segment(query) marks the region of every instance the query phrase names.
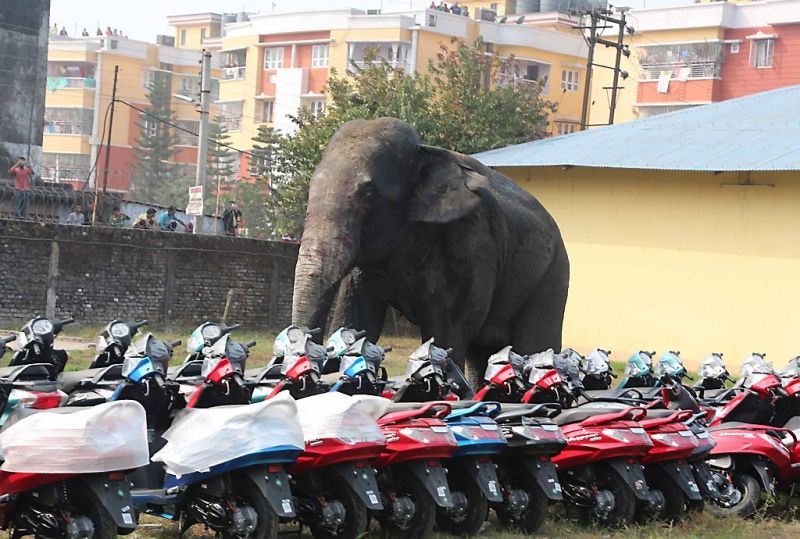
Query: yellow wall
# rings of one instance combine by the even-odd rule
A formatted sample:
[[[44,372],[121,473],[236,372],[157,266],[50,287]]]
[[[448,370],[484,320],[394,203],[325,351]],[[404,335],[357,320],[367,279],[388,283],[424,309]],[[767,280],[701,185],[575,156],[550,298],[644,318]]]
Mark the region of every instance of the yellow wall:
[[[471,17],[475,12],[475,8],[481,7],[479,8],[491,9],[491,4],[497,4],[497,15],[500,16],[514,12],[514,8],[516,4],[516,0],[499,0],[495,1],[489,0],[463,0],[458,2],[459,6],[467,6],[469,9]],[[447,2],[449,6],[451,2]],[[438,1],[435,2],[438,6]]]
[[[206,39],[211,37],[211,23],[205,23],[203,24],[196,24],[175,26],[175,46],[181,48],[198,49],[202,49],[203,46],[201,38],[202,30],[205,29]],[[186,30],[186,42],[182,44],[181,41],[181,30]]]
[[[631,54],[629,58],[622,56],[620,67],[629,73],[629,78],[618,84],[625,88],[618,92],[615,123],[621,123],[638,118],[635,106],[637,99],[637,81],[645,77],[644,72],[638,61],[641,45],[648,45],[697,41],[709,39],[722,39],[725,31],[719,28],[696,28],[691,29],[666,30],[643,33],[638,32],[631,36],[626,35],[624,42],[630,46]],[[613,70],[595,67],[593,74],[590,114],[590,123],[606,123],[608,119],[610,95],[610,91],[603,88],[613,86]],[[611,66],[615,63],[615,49],[597,45],[595,49],[595,63]],[[612,42],[615,37],[608,37]]]
[[[800,186],[796,172],[754,173],[750,178],[753,183],[774,183],[775,187],[721,187],[720,183],[738,183],[745,177],[734,173],[720,174],[685,172],[548,167],[499,169],[540,199],[559,224],[571,259],[571,282],[565,322],[564,344],[585,352],[596,346],[611,348],[615,359],[624,361],[635,349],[680,350],[687,364],[694,365],[711,351],[723,351],[731,372],[750,351],[763,351],[780,367],[800,352],[800,341],[795,337],[800,323],[800,287],[796,286],[800,267],[800,245],[795,238],[800,227]]]
[[[259,124],[255,122],[256,114],[255,96],[259,93],[260,83],[260,76],[263,71],[263,51],[254,44],[258,42],[258,35],[251,35],[234,38],[225,38],[223,48],[225,50],[247,48],[245,79],[241,80],[220,81],[220,101],[244,101],[243,108],[242,127],[241,131],[230,132],[231,145],[238,148],[252,148],[252,138],[256,135]],[[212,104],[211,111],[212,118],[221,113],[221,107]],[[224,51],[221,57],[225,58]]]

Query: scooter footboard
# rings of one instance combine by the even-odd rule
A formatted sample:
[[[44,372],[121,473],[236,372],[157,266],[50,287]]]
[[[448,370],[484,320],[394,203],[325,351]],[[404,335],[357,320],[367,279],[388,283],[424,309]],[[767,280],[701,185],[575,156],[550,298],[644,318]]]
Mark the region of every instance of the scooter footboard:
[[[619,475],[630,489],[637,499],[650,503],[652,499],[650,491],[645,479],[643,466],[638,461],[631,464],[628,463],[627,459],[613,459],[605,462],[611,469]]]
[[[701,501],[702,497],[700,489],[694,479],[694,475],[690,465],[684,461],[670,461],[651,464],[661,472],[667,475],[672,481],[676,483],[690,500],[697,501]]]
[[[122,534],[131,533],[136,527],[137,521],[127,479],[112,480],[103,475],[95,475],[79,479],[95,494],[105,510],[107,511]]]
[[[453,508],[453,503],[451,494],[444,467],[440,465],[434,466],[429,466],[429,462],[425,461],[413,461],[406,465],[415,476],[420,480],[431,495],[438,506],[445,508]]]
[[[362,467],[356,467],[356,463],[348,462],[337,465],[334,469],[337,475],[341,476],[359,497],[368,510],[383,510],[383,505],[380,498],[380,493],[377,482],[374,468],[370,465],[366,465]]]
[[[536,481],[548,499],[552,501],[559,501],[563,500],[562,488],[557,475],[557,470],[555,465],[551,460],[541,461],[536,458],[528,458],[523,461],[526,468]]]
[[[284,471],[278,472],[270,472],[261,467],[247,469],[236,475],[244,476],[255,484],[272,508],[280,518],[292,518],[296,516],[290,485],[288,474]]]

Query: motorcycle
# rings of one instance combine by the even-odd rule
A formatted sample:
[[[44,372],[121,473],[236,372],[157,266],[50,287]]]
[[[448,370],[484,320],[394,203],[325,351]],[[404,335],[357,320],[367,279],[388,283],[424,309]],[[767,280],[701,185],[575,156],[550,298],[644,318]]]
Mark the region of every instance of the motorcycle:
[[[656,379],[653,375],[652,359],[656,352],[651,352],[640,350],[632,355],[627,362],[624,372],[625,376],[618,385],[616,389],[621,389],[647,387],[654,387],[656,384]]]
[[[692,388],[702,397],[715,397],[722,391],[726,389],[726,382],[734,382],[723,361],[723,354],[715,352],[707,356],[701,361],[698,372],[700,379]]]
[[[136,323],[130,324],[118,319],[114,319],[105,326],[97,338],[96,346],[97,354],[90,365],[90,369],[106,367],[124,362],[124,355],[133,338],[142,327],[148,324],[148,320],[143,320]]]
[[[168,377],[180,384],[181,392],[187,399],[203,381],[202,368],[204,358],[203,351],[235,329],[239,328],[240,324],[227,325],[207,321],[198,326],[191,334],[187,343],[187,350],[188,354],[182,364],[169,368]]]
[[[464,504],[457,507],[450,489],[443,460],[453,457],[458,445],[453,433],[443,420],[452,411],[449,403],[440,401],[424,403],[399,403],[390,405],[387,414],[379,418],[377,422],[386,440],[386,444],[379,456],[371,461],[378,472],[377,478],[385,509],[375,515],[387,535],[401,537],[430,537],[437,515],[445,526],[451,523],[450,519],[460,512],[467,513],[468,499],[458,498]]]
[[[611,367],[610,357],[611,351],[598,348],[596,348],[579,361],[580,369],[583,374],[582,383],[586,391],[605,390],[611,388],[612,378],[617,378]]]
[[[133,501],[137,508],[146,513],[181,522],[181,535],[194,524],[200,524],[224,536],[243,537],[276,537],[279,516],[295,516],[285,465],[293,462],[302,450],[300,427],[287,420],[278,433],[273,429],[261,435],[284,440],[280,443],[260,438],[252,439],[252,435],[264,429],[253,417],[239,413],[239,406],[224,409],[232,416],[207,416],[212,420],[216,417],[217,430],[235,436],[226,423],[241,425],[250,436],[250,451],[232,448],[232,444],[214,440],[213,429],[204,424],[199,409],[188,404],[185,412],[172,421],[172,413],[183,406],[179,384],[166,378],[173,349],[172,345],[146,335],[129,346],[122,370],[125,380],[115,392],[111,400],[134,400],[143,404],[147,413],[151,463],[131,474]],[[176,464],[162,455],[174,454],[181,440],[194,435],[196,444],[217,445],[232,452],[227,460],[218,454],[216,460],[194,465],[180,474],[172,471]],[[291,400],[279,403],[284,418],[296,417],[296,407]],[[233,369],[225,358],[207,376],[211,378]],[[184,454],[206,455],[196,445],[184,448]]]
[[[474,396],[474,400],[485,401],[495,401],[505,403],[520,403],[528,388],[522,380],[525,363],[525,358],[513,351],[511,346],[506,346],[489,358],[484,374],[485,383]]]
[[[108,539],[132,533],[136,529],[137,519],[124,470],[142,465],[147,461],[144,410],[135,403],[114,403],[91,409],[61,409],[42,411],[19,409],[10,419],[0,436],[0,447],[4,460],[0,478],[0,529],[11,530],[11,537],[33,536],[73,539],[93,538]],[[10,387],[2,385],[0,399],[5,406]],[[70,440],[68,445],[59,446],[55,440]],[[53,451],[58,451],[58,459],[53,459]]]
[[[230,335],[226,334],[209,346],[204,347],[202,353],[204,358],[201,371],[203,381],[191,395],[186,408],[206,408],[223,405],[247,404],[251,401],[252,393],[252,387],[246,383],[243,377],[250,348],[256,345],[255,340],[245,344],[233,340]]]
[[[655,371],[657,378],[655,385],[660,385],[666,376],[677,381],[677,382],[682,383],[684,379],[690,380],[694,380],[685,367],[682,362],[679,351],[670,351],[665,352],[659,359]]]
[[[326,343],[329,350],[328,359],[338,361],[339,377],[330,387],[330,391],[336,391],[351,395],[355,394],[382,395],[387,387],[388,377],[385,369],[382,365],[386,352],[391,351],[391,347],[380,347],[366,340],[365,333],[345,328],[341,328],[330,336]]]
[[[54,322],[46,318],[37,315],[23,326],[19,332],[18,341],[19,348],[13,355],[9,365],[13,367],[17,366],[37,364],[48,365],[52,377],[56,376],[63,371],[68,359],[66,351],[59,349],[54,349],[54,340],[66,324],[74,323],[74,318]]]
[[[460,368],[450,357],[453,349],[443,349],[433,344],[435,339],[431,338],[415,350],[409,357],[405,373],[399,382],[394,386],[391,397],[394,402],[428,402],[438,400],[446,400],[450,401],[473,398],[475,394]]]

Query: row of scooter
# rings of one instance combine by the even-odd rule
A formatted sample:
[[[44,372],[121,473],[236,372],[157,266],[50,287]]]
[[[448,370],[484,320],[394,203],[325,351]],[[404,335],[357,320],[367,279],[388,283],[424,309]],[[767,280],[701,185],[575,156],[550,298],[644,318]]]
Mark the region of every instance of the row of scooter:
[[[478,534],[492,508],[501,524],[532,534],[542,525],[549,505],[562,502],[567,511],[606,527],[647,519],[675,520],[706,505],[718,514],[743,514],[758,507],[740,453],[749,455],[738,425],[724,425],[737,415],[741,395],[763,398],[758,383],[744,382],[711,398],[681,384],[682,377],[665,372],[648,386],[586,389],[589,358],[600,358],[611,374],[608,352],[596,350],[584,357],[572,350],[520,356],[507,347],[489,358],[482,387],[475,393],[448,352],[428,340],[410,356],[405,375],[389,379],[382,364],[386,350],[368,341],[363,332],[340,327],[322,346],[314,342],[316,331],[291,325],[276,336],[271,363],[260,369],[246,369],[249,350],[255,343],[237,343],[230,334],[237,327],[205,322],[189,337],[187,360],[175,367],[168,367],[176,343],[166,343],[147,333],[134,338],[144,324],[112,320],[98,336],[97,355],[88,371],[63,372],[67,354],[53,348],[54,337],[67,321],[53,322],[37,316],[23,327],[10,367],[0,371],[8,389],[11,427],[0,432],[0,445],[30,419],[24,407],[90,411],[137,402],[145,419],[148,462],[134,469],[101,470],[125,478],[115,507],[98,496],[101,509],[85,516],[81,534],[51,536],[96,537],[101,527],[93,516],[104,511],[116,522],[115,534],[133,531],[139,511],[179,521],[181,533],[196,523],[228,537],[274,537],[279,522],[293,522],[309,528],[315,537],[358,537],[374,518],[388,536],[426,537],[434,527],[459,535]],[[76,519],[70,499],[44,498],[37,489],[65,490],[72,484],[90,484],[94,476],[83,474],[30,485],[0,476],[0,495],[15,500],[3,521],[17,529],[44,536],[39,526]],[[774,428],[754,435],[768,445],[792,451]],[[15,391],[36,394],[35,401],[11,398]],[[765,491],[773,484],[769,475],[760,478]]]

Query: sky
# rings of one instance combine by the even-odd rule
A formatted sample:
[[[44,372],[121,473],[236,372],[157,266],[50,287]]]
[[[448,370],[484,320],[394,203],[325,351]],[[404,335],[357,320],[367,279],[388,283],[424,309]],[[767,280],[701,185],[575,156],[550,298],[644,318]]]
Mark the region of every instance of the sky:
[[[70,35],[79,35],[84,26],[92,36],[98,26],[104,28],[108,26],[121,29],[129,38],[153,42],[157,34],[173,34],[165,19],[169,15],[208,12],[229,12],[242,11],[268,13],[272,11],[306,11],[324,9],[345,9],[351,7],[366,9],[382,9],[386,11],[397,11],[423,8],[430,4],[430,0],[204,0],[138,0],[127,2],[116,0],[51,0],[51,24],[56,23],[59,27],[64,26]],[[628,6],[634,8],[646,7],[651,8],[692,3],[692,0],[619,0],[611,4]]]

